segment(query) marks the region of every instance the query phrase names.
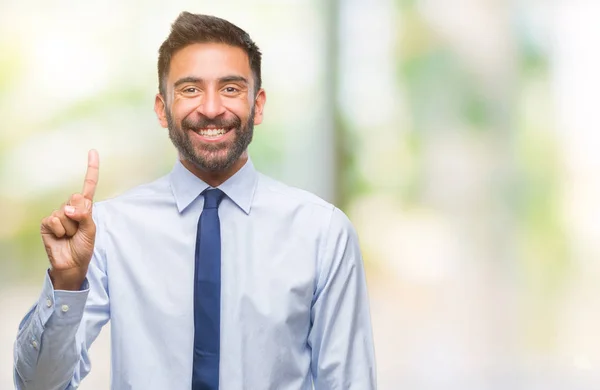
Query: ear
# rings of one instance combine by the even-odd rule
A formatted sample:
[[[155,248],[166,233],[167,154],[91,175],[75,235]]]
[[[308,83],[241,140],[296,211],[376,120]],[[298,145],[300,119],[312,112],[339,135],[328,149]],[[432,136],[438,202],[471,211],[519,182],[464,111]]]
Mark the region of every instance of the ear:
[[[265,90],[261,88],[258,92],[255,99],[254,114],[254,125],[258,125],[262,123],[263,117],[263,112],[266,101],[266,95]]]
[[[155,101],[154,110],[156,114],[160,124],[163,128],[167,128],[168,127],[168,123],[166,113],[166,108],[167,110],[166,104],[161,94],[159,93],[155,96]]]

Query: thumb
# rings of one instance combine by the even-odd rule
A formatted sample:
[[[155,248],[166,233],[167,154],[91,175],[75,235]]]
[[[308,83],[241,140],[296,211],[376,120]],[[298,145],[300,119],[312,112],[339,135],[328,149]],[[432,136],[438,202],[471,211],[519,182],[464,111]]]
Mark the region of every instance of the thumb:
[[[92,202],[88,199],[84,198],[79,202],[74,205],[66,205],[64,209],[66,216],[71,219],[79,223],[79,230],[83,233],[88,232],[93,233],[95,230],[95,225],[93,221],[92,214]]]

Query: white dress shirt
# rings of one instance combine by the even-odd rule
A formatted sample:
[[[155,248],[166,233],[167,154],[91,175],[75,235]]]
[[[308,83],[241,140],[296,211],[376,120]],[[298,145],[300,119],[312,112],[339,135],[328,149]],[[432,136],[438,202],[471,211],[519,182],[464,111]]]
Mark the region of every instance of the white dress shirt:
[[[356,233],[343,212],[312,194],[283,184],[257,172],[249,159],[242,169],[219,187],[226,195],[219,207],[222,248],[220,390],[310,390],[348,389],[369,390],[376,388],[374,353],[365,275]],[[75,389],[90,370],[89,348],[106,322],[111,321],[111,388],[115,390],[186,390],[191,388],[194,327],[193,304],[194,252],[198,219],[203,207],[201,192],[209,187],[178,162],[170,174],[112,199],[95,203],[93,214],[97,227],[96,244],[86,280],[80,291],[55,291],[47,275],[39,300],[21,322],[14,350],[16,389]]]

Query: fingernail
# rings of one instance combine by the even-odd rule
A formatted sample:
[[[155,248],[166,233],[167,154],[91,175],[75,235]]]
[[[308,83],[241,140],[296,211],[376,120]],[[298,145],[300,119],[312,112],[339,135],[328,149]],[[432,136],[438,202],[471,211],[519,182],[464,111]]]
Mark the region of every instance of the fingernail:
[[[65,213],[68,214],[73,214],[75,212],[75,208],[72,206],[67,205],[66,207],[65,205]]]

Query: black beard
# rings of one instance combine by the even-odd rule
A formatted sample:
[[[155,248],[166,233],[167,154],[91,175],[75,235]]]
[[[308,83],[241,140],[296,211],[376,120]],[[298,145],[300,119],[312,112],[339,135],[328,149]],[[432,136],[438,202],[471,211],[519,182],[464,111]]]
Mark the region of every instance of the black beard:
[[[213,172],[223,171],[229,169],[240,157],[247,149],[253,138],[254,106],[250,110],[250,115],[245,125],[243,127],[239,117],[237,116],[230,120],[218,119],[210,119],[203,116],[198,121],[194,121],[188,118],[183,119],[180,127],[175,123],[169,110],[166,113],[170,138],[176,148],[182,157],[193,164],[201,170]],[[201,150],[197,150],[191,140],[189,132],[209,127],[230,129],[235,132],[235,136],[232,142],[213,144],[202,144]]]

